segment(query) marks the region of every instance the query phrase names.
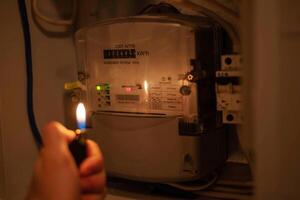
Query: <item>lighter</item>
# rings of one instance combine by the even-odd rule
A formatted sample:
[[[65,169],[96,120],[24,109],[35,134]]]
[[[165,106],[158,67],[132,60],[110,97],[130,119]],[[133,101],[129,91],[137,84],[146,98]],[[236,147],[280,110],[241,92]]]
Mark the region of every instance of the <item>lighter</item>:
[[[86,125],[86,113],[85,108],[83,103],[79,103],[76,110],[76,115],[78,127],[79,128],[75,131],[76,135],[74,139],[69,145],[70,152],[71,152],[76,163],[77,167],[79,167],[82,162],[86,157],[87,156],[86,147],[86,140],[84,136],[83,135],[85,134],[86,130],[85,131]]]
[[[70,152],[71,152],[73,156],[77,166],[79,167],[82,162],[86,157],[86,140],[82,134],[84,134],[81,130],[79,134],[78,134],[76,129],[76,135],[72,142],[69,145]]]

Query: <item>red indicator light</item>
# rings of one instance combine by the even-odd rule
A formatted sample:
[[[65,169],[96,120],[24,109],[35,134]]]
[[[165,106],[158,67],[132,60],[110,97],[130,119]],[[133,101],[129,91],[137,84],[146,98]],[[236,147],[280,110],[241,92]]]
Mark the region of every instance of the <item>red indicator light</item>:
[[[132,88],[130,87],[125,87],[125,91],[128,92],[132,92]]]

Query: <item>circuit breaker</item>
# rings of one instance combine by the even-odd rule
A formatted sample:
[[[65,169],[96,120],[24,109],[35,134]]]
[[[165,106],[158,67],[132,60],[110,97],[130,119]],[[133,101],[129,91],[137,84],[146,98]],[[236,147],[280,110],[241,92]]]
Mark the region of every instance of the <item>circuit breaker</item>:
[[[242,111],[242,103],[241,78],[242,74],[241,67],[241,55],[223,55],[221,58],[221,70],[217,71],[216,74],[217,79],[216,83],[217,105],[217,110],[222,112],[222,119],[223,123],[230,124],[241,124],[243,120]]]

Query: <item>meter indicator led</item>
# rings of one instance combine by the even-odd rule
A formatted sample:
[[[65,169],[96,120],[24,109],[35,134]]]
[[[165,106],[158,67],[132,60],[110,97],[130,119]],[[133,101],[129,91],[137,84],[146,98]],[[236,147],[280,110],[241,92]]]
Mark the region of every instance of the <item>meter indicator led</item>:
[[[125,87],[125,91],[128,92],[132,92],[132,88],[130,87]]]
[[[101,85],[96,85],[96,89],[97,91],[110,90],[110,85],[108,84],[99,84]]]
[[[102,89],[103,88],[99,85],[97,85],[96,88],[97,91],[101,91]]]

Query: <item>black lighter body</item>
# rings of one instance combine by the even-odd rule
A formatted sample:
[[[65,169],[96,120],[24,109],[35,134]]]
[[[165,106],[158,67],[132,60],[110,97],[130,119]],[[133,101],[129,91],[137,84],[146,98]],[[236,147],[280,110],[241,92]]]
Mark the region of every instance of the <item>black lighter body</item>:
[[[86,139],[81,135],[83,134],[76,134],[76,136],[72,142],[69,145],[70,152],[71,152],[76,163],[77,167],[79,167],[82,162],[86,157],[87,156],[86,143]]]

